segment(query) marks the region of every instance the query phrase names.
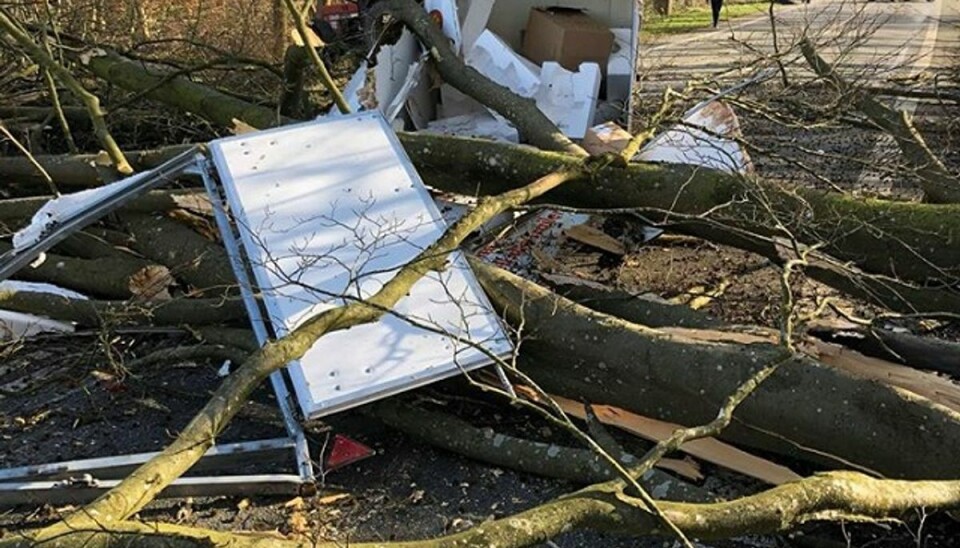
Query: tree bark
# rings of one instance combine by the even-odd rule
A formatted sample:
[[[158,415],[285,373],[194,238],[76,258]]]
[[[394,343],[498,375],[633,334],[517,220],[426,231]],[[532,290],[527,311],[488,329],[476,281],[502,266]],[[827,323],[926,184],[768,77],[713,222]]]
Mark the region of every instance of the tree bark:
[[[66,155],[38,156],[37,160],[61,188],[88,188],[100,186],[113,180],[103,170],[103,161],[98,154],[85,154],[77,156]],[[174,145],[155,149],[123,152],[133,168],[137,172],[157,166],[190,149],[194,145]],[[10,181],[43,182],[42,178],[27,158],[13,157],[0,159],[0,173]]]
[[[147,99],[158,100],[187,112],[196,114],[226,128],[234,127],[234,120],[240,120],[258,129],[269,128],[286,122],[272,107],[255,105],[200,84],[195,83],[183,76],[173,76],[151,69],[147,65],[129,59],[114,52],[101,50],[100,54],[91,55],[86,66],[94,75],[131,92],[142,93]]]
[[[121,218],[134,239],[134,248],[150,259],[167,266],[176,277],[183,280],[202,293],[212,296],[234,292],[237,284],[227,255],[223,247],[205,238],[191,229],[161,214],[124,214]]]
[[[830,326],[813,327],[811,334],[825,340],[841,344],[864,354],[898,362],[913,367],[940,372],[956,377],[960,377],[960,343],[948,341],[932,337],[926,337],[880,328],[858,326],[852,327],[834,328]]]
[[[710,218],[738,229],[767,236],[785,236],[775,229],[770,212],[800,241],[809,244],[825,244],[823,250],[844,261],[852,261],[869,272],[941,288],[946,294],[957,293],[943,286],[960,280],[960,204],[927,204],[870,199],[800,188],[788,188],[759,179],[749,179],[695,166],[639,163],[621,167],[614,165],[598,166],[587,175],[537,201],[585,209],[644,209],[652,219],[683,222],[687,217],[710,214]],[[518,186],[523,181],[576,162],[575,157],[488,141],[418,134],[400,134],[400,138],[422,177],[432,186],[445,191],[469,195],[493,194]]]
[[[612,405],[644,415],[685,425],[703,424],[712,418],[723,398],[760,368],[786,358],[784,348],[771,344],[730,344],[697,337],[696,329],[673,333],[633,323],[587,309],[497,268],[474,261],[474,269],[491,299],[514,326],[524,325],[527,339],[522,343],[521,367],[546,390],[575,399]],[[954,448],[960,437],[960,413],[906,391],[854,376],[805,356],[796,355],[767,380],[737,409],[735,422],[722,436],[730,441],[832,465],[847,462],[893,477],[956,478],[960,471]],[[903,459],[902,447],[910,447],[910,459]]]
[[[536,475],[556,478],[580,484],[592,483],[617,479],[617,475],[595,451],[526,440],[498,433],[489,428],[481,429],[450,415],[426,410],[394,399],[381,401],[364,408],[364,412],[392,427],[437,447],[494,465]],[[691,502],[704,502],[716,499],[709,493],[659,470],[652,470],[641,479],[641,484],[651,492],[658,492],[658,498]],[[627,467],[639,463],[637,458],[627,454],[620,462]]]
[[[83,259],[48,253],[44,261],[37,267],[29,266],[18,271],[14,277],[23,280],[49,283],[81,292],[89,295],[120,299],[135,298],[148,300],[165,293],[173,280],[168,269],[139,258],[114,256],[109,258]],[[3,241],[0,245],[0,251],[5,252],[12,247]]]
[[[243,303],[238,299],[185,299],[179,298],[165,301],[145,303],[132,303],[128,301],[106,301],[71,299],[47,293],[40,293],[16,291],[0,291],[0,309],[35,314],[88,327],[98,327],[104,325],[155,325],[159,326],[184,325],[201,328],[205,325],[230,323],[244,324],[249,322]]]

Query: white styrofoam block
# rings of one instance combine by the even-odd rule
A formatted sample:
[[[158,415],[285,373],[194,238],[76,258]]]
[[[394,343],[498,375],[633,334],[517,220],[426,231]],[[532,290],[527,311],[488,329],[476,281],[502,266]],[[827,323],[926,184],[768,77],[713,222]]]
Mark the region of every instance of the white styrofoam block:
[[[392,131],[377,111],[290,126],[214,141],[210,149],[257,284],[263,296],[268,320],[281,337],[323,311],[368,296],[379,290],[404,265],[443,234],[445,222]],[[393,309],[376,322],[331,333],[317,340],[302,358],[287,367],[304,415],[314,417],[355,406],[490,363],[488,355],[463,341],[468,338],[495,355],[506,356],[513,348],[462,254],[453,253],[445,269],[425,275]],[[404,317],[448,333],[438,333],[416,326]]]
[[[683,119],[684,125],[677,125],[658,135],[645,146],[636,157],[638,161],[690,164],[733,173],[749,173],[752,169],[752,163],[748,154],[739,143],[729,137],[739,136],[739,122],[731,107],[720,101],[712,101],[694,108]]]
[[[512,50],[504,41],[491,31],[485,29],[465,57],[466,64],[472,67],[495,82],[508,88],[520,96],[530,98],[536,94],[540,83],[538,67]]]
[[[502,142],[519,143],[519,134],[516,128],[503,118],[495,117],[485,111],[478,112],[430,122],[425,132],[439,134],[486,138]]]
[[[425,10],[429,13],[436,10],[441,14],[442,20],[442,28],[443,32],[453,43],[453,48],[455,52],[460,52],[462,40],[461,33],[461,24],[457,7],[457,2],[454,0],[426,0],[424,3]]]
[[[439,106],[438,118],[449,118],[481,112],[486,112],[486,108],[482,104],[458,90],[449,84],[445,83],[440,86],[440,92],[441,102]]]
[[[567,136],[576,139],[583,139],[588,128],[592,126],[598,100],[601,77],[600,67],[595,63],[582,63],[577,72],[568,71],[556,62],[544,62],[541,71],[541,83],[535,97],[538,108]]]
[[[633,30],[628,28],[611,29],[615,38],[615,45],[607,66],[606,87],[608,100],[626,100],[630,95],[633,72],[632,62],[633,54]]]
[[[466,52],[470,51],[475,43],[486,27],[496,0],[470,0],[469,5],[467,9],[461,25],[462,43],[462,49]]]

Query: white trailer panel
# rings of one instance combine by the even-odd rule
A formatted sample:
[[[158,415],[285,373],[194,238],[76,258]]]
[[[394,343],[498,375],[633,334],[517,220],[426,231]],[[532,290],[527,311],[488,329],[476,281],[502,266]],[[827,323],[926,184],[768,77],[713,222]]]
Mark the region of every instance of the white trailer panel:
[[[209,147],[240,234],[242,243],[276,336],[283,336],[322,311],[374,294],[404,265],[443,234],[446,224],[383,116],[376,112],[332,118],[214,141]],[[496,356],[508,356],[513,347],[461,254],[453,253],[445,270],[428,274],[381,321],[330,334],[319,339],[300,361],[289,364],[288,370],[304,416],[315,417],[351,407],[491,363],[491,358],[469,340]]]

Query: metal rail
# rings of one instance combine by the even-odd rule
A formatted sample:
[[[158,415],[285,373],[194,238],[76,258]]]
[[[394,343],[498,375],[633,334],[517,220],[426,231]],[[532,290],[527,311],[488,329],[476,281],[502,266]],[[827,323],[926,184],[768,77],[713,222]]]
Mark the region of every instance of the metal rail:
[[[0,256],[0,281],[4,280],[31,263],[42,254],[70,235],[91,224],[113,210],[133,200],[148,191],[172,180],[191,166],[194,162],[194,157],[199,147],[193,147],[151,170],[140,175],[143,179],[135,184],[118,189],[116,193],[109,195],[101,201],[79,212],[74,216],[58,224],[50,231],[42,235],[38,241],[23,249],[13,249]]]

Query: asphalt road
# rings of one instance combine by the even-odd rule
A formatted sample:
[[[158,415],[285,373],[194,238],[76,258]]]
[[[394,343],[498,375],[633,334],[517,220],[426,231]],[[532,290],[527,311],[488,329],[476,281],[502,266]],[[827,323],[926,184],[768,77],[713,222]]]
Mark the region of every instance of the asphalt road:
[[[871,2],[843,0],[812,0],[810,4],[775,5],[777,37],[789,70],[803,77],[810,74],[798,52],[789,48],[803,35],[813,37],[823,56],[838,66],[848,78],[866,77],[876,82],[886,78],[903,78],[945,70],[960,63],[960,0],[948,0],[897,2]],[[641,47],[640,69],[644,77],[644,92],[657,93],[667,85],[681,89],[686,81],[696,78],[711,78],[722,81],[733,82],[753,73],[758,65],[770,66],[770,60],[760,60],[773,52],[773,34],[768,16],[764,15],[722,22],[719,28],[688,34],[669,36]]]

